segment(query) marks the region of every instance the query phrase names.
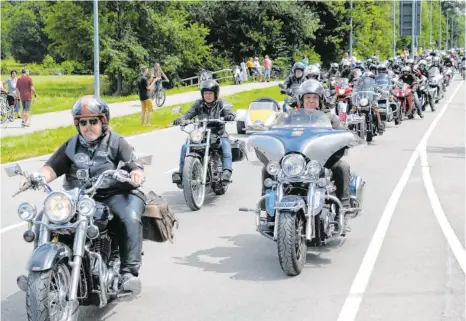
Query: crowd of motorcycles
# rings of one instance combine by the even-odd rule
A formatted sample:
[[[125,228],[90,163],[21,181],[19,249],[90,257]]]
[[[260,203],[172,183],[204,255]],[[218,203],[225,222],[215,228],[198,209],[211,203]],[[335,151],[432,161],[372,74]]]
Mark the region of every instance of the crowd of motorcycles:
[[[248,138],[247,145],[244,140],[231,140],[233,163],[247,159],[247,150],[254,151],[267,174],[262,183],[263,191],[254,209],[243,207],[238,210],[254,213],[256,229],[260,234],[277,243],[278,260],[284,273],[291,276],[299,275],[303,270],[308,248],[322,246],[345,236],[348,231],[348,220],[360,215],[363,205],[363,192],[365,181],[355,173],[351,172],[350,189],[350,207],[344,206],[336,194],[334,173],[324,166],[329,160],[346,155],[347,150],[383,133],[386,122],[401,123],[405,117],[413,118],[416,108],[421,115],[428,104],[433,112],[457,72],[465,77],[465,58],[454,52],[448,52],[448,60],[436,51],[419,58],[402,60],[396,57],[380,63],[373,56],[365,62],[332,64],[328,71],[322,72],[317,64],[309,65],[303,78],[315,78],[322,81],[328,92],[330,111],[338,116],[345,130],[333,130],[327,111],[308,111],[296,105],[293,92],[286,91],[290,99],[285,102],[287,112],[272,113],[273,125],[264,130],[253,132]],[[110,182],[131,183],[127,173],[120,169],[126,164],[119,164],[117,170],[109,170],[91,179],[87,171],[77,172],[78,178],[83,181],[82,187],[63,192],[53,191],[48,184],[41,184],[47,196],[44,202],[46,213],[40,222],[33,221],[38,214],[35,206],[27,202],[21,203],[17,211],[21,219],[28,222],[28,228],[22,236],[26,242],[38,241],[39,246],[30,257],[27,266],[29,277],[20,276],[17,280],[19,288],[26,292],[28,321],[51,320],[76,321],[80,305],[94,305],[102,308],[115,299],[131,295],[119,289],[119,258],[112,257],[115,241],[109,227],[113,216],[105,206],[99,206],[93,199],[98,188]],[[181,183],[176,183],[183,192],[188,207],[193,211],[202,208],[208,186],[217,195],[226,194],[230,182],[222,181],[223,154],[221,138],[212,128],[226,125],[226,120],[221,119],[195,119],[183,122],[180,128],[188,135]],[[250,104],[258,111],[281,110],[276,100],[265,97]],[[7,176],[29,176],[16,163],[6,167]],[[140,157],[142,164],[150,164],[151,157]],[[410,83],[404,82],[408,74],[414,77]],[[177,106],[172,111],[178,115],[182,111]],[[41,227],[37,235],[35,228],[37,224]],[[17,194],[31,187],[24,186]]]
[[[443,97],[454,76],[459,73],[464,80],[466,65],[464,54],[453,50],[445,52],[426,52],[421,56],[404,59],[398,56],[379,63],[376,56],[368,58],[365,62],[357,61],[352,64],[348,61],[343,61],[340,66],[336,63],[331,64],[329,70],[322,72],[318,63],[306,67],[306,78],[320,80],[327,89],[328,94],[327,101],[332,107],[331,111],[338,116],[343,125],[348,129],[354,131],[363,139],[370,143],[375,136],[384,134],[386,123],[392,122],[396,125],[400,125],[404,118],[413,119],[417,113],[421,118],[426,107],[430,106],[431,111],[435,111],[435,106]],[[296,96],[299,86],[290,88],[286,91],[291,106],[296,108],[298,100]]]

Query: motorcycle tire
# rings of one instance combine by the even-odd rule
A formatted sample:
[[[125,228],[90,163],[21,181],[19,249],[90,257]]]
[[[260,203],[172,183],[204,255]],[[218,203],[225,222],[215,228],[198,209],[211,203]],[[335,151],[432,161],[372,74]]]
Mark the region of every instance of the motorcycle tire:
[[[196,200],[192,190],[191,185],[190,179],[192,173],[196,167],[200,168],[200,174],[202,180],[202,172],[203,166],[200,161],[197,157],[186,157],[183,168],[182,181],[183,192],[185,200],[189,208],[193,211],[197,211],[202,207],[205,197],[205,186],[201,184],[201,191],[198,192],[201,194],[197,195],[201,198]]]
[[[277,248],[280,265],[284,273],[290,276],[295,276],[300,274],[304,267],[306,261],[307,249],[307,243],[305,237],[305,222],[301,213],[293,213],[289,211],[281,211],[279,214],[277,230]]]
[[[63,293],[68,293],[71,285],[71,276],[68,267],[62,262],[57,264],[49,270],[37,272],[30,272],[28,277],[26,299],[26,306],[28,321],[48,321],[53,313],[50,309],[51,305],[49,301],[52,296],[50,295],[52,284],[52,277],[61,274],[62,277],[57,280],[68,284],[63,284],[65,292]],[[65,315],[61,320],[68,320],[65,316],[71,312],[64,310]],[[56,302],[55,307],[60,306],[59,302]],[[79,308],[74,312],[79,314]],[[62,289],[58,289],[59,292]]]

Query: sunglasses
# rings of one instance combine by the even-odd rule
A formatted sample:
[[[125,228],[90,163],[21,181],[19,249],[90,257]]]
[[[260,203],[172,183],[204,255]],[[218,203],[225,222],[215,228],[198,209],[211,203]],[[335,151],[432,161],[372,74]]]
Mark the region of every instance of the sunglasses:
[[[99,119],[97,118],[92,118],[90,119],[80,119],[79,121],[79,125],[84,126],[82,127],[89,125],[87,124],[94,125],[98,124]]]

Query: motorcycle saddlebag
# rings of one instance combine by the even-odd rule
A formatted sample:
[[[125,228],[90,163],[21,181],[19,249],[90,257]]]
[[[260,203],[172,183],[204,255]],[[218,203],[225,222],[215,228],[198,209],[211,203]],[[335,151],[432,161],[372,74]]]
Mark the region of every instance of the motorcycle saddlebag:
[[[233,140],[231,141],[232,153],[232,161],[234,162],[238,162],[243,160],[247,156],[246,151],[246,144],[244,141],[240,140]]]
[[[168,203],[165,199],[151,191],[146,194],[145,210],[142,216],[143,235],[143,239],[161,243],[165,242],[168,240],[173,244],[174,232],[174,228],[178,229],[179,223],[177,218],[170,208]]]

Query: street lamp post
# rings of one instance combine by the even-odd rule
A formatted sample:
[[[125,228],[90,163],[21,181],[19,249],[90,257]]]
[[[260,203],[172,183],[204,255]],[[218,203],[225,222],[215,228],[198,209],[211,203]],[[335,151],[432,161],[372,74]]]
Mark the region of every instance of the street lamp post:
[[[393,33],[393,57],[397,56],[396,55],[396,0],[393,0],[393,15],[392,13],[393,19],[392,25]]]
[[[93,21],[94,27],[94,94],[96,97],[100,97],[100,79],[99,74],[100,76],[99,65],[99,45],[98,22],[98,0],[94,0],[93,3],[93,13],[94,17]]]
[[[353,21],[352,17],[353,11],[353,2],[354,1],[350,0],[350,36],[349,48],[351,60],[353,56]]]
[[[415,0],[412,0],[412,25],[411,46],[411,58],[415,59],[414,58],[415,42],[415,29],[416,25],[415,22],[415,18],[416,4]]]

